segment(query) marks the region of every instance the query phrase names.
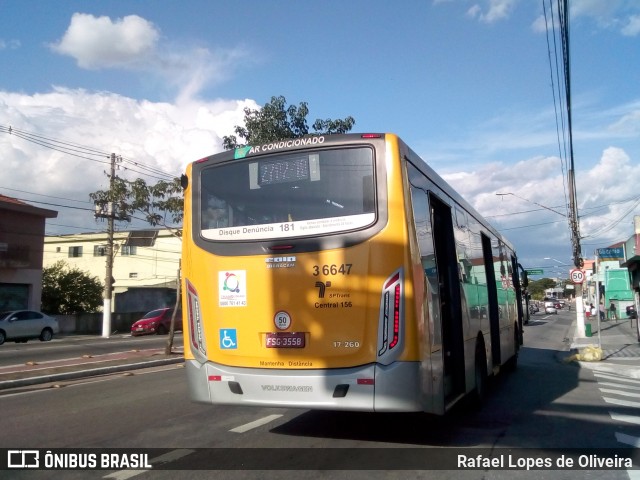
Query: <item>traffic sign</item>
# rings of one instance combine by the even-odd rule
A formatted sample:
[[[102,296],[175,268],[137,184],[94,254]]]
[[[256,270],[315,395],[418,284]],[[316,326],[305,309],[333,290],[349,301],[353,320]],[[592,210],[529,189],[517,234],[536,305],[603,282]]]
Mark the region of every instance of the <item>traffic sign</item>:
[[[541,275],[544,273],[542,269],[525,269],[526,273],[529,275]]]
[[[584,282],[585,278],[585,273],[583,270],[577,269],[572,269],[570,272],[570,277],[572,282],[578,284],[580,284]]]

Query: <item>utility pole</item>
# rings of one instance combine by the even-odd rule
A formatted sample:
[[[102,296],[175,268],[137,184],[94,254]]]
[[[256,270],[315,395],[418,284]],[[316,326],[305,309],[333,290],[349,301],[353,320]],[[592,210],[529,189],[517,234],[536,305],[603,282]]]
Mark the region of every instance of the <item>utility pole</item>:
[[[111,331],[111,318],[113,285],[114,281],[113,274],[114,250],[114,222],[117,215],[113,200],[113,192],[115,180],[115,176],[116,162],[122,160],[118,157],[113,152],[110,157],[109,198],[107,205],[103,206],[96,205],[95,218],[107,218],[107,235],[106,266],[105,281],[103,299],[103,310],[102,337],[109,339]]]
[[[562,8],[559,14],[559,21],[561,28],[565,85],[565,98],[566,102],[570,165],[568,171],[569,204],[570,208],[569,217],[569,225],[571,233],[572,249],[574,265],[578,269],[584,268],[584,262],[582,255],[580,241],[580,235],[575,176],[575,166],[573,146],[572,125],[571,89],[570,68],[569,27],[569,6],[567,0],[563,0]],[[576,284],[576,311],[577,333],[580,337],[585,337],[585,321],[583,295],[583,283]]]

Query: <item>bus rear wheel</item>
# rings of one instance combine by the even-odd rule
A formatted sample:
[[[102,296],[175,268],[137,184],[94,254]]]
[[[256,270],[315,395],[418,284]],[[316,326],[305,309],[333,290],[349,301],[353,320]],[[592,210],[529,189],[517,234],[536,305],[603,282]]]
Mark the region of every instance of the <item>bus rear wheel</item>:
[[[505,366],[506,372],[513,372],[517,370],[517,366],[519,355],[520,346],[520,342],[518,329],[516,325],[515,332],[514,344],[515,350],[514,355],[506,362]]]
[[[475,387],[471,395],[472,405],[473,407],[478,409],[482,407],[486,398],[488,382],[488,378],[486,364],[486,356],[484,347],[482,341],[478,341],[476,346],[475,357],[475,366],[474,370],[475,374]]]

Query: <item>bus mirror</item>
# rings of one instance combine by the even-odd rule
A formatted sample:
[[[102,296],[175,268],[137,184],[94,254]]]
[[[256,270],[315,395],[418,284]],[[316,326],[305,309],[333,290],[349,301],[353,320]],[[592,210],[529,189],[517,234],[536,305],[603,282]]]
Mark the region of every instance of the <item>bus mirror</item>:
[[[180,178],[180,183],[183,189],[186,189],[188,185],[189,181],[187,176],[183,174],[182,174]]]

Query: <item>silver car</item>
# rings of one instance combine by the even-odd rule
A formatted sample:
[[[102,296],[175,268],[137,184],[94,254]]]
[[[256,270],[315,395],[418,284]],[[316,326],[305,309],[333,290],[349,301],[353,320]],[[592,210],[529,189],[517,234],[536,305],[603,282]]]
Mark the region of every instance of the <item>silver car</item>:
[[[16,310],[0,312],[0,345],[7,340],[11,340],[17,342],[24,342],[34,338],[38,338],[42,341],[50,341],[53,337],[53,335],[59,333],[59,328],[58,321],[54,318],[40,312],[27,310]]]

